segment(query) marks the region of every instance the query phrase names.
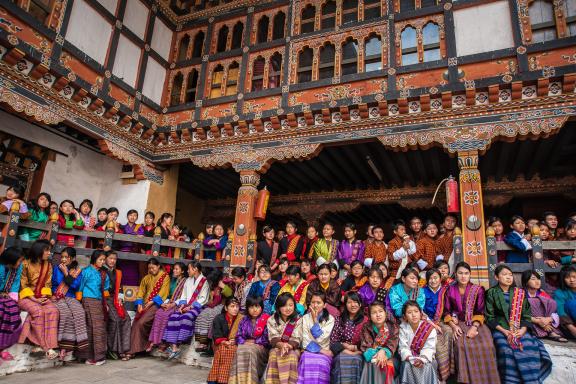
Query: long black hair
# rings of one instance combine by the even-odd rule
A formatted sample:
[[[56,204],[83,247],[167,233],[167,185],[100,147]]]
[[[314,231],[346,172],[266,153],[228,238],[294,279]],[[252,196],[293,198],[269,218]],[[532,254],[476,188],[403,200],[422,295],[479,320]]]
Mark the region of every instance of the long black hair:
[[[358,293],[353,291],[348,291],[344,296],[343,306],[343,310],[341,318],[343,322],[347,321],[350,317],[350,313],[349,313],[347,308],[346,305],[349,301],[353,301],[358,303],[360,307],[357,317],[362,318],[363,316],[363,306],[362,301]]]
[[[264,305],[264,301],[262,296],[255,296],[257,297],[252,296],[248,296],[246,299],[245,310],[245,315],[250,317],[249,312],[249,308],[257,306],[261,308],[263,311]]]
[[[36,240],[32,245],[28,251],[27,255],[27,259],[33,264],[38,263],[42,260],[42,256],[45,251],[50,249],[50,242],[44,238],[40,240]]]
[[[326,304],[326,295],[322,292],[316,291],[311,294],[311,298],[312,298],[316,297],[321,299],[324,304]],[[330,315],[329,314],[328,309],[324,308],[319,318],[319,322],[324,322],[328,320]],[[314,321],[317,319],[313,319]]]
[[[13,247],[6,248],[0,255],[0,264],[2,265],[11,266],[15,266],[19,259],[23,257],[24,257],[24,253],[22,249],[17,247],[11,246]]]
[[[62,212],[62,208],[63,204],[68,203],[72,205],[73,209],[75,209],[75,205],[74,202],[68,199],[64,199],[66,200],[61,201],[59,207],[59,212],[64,218],[65,216],[66,215]],[[73,221],[75,221],[79,218],[77,218],[75,213],[73,212],[69,215],[69,219]]]
[[[569,290],[572,289],[566,285],[565,279],[572,273],[576,273],[576,265],[565,265],[560,271],[560,289],[565,290]]]
[[[66,247],[61,251],[61,255],[63,253],[67,253],[71,260],[71,262],[69,266],[69,269],[75,269],[78,267],[78,263],[76,259],[76,250],[72,247]]]
[[[37,197],[29,202],[28,206],[30,210],[33,210],[39,212],[43,212],[47,215],[49,214],[50,210],[50,206],[52,202],[51,197],[48,193],[44,192],[41,192]],[[39,198],[41,197],[43,196],[47,199],[48,203],[47,207],[45,208],[41,208],[38,203]]]
[[[95,264],[99,257],[103,255],[104,256],[106,257],[106,252],[103,250],[96,249],[98,250],[94,250],[90,258],[90,264],[93,265]]]
[[[289,300],[293,301],[294,305],[294,311],[287,320],[288,322],[294,319],[298,316],[296,309],[296,301],[290,292],[285,292],[277,296],[275,304],[275,312],[274,317],[277,325],[280,325],[280,309],[286,305]],[[248,302],[246,306],[248,308]]]
[[[175,262],[173,267],[177,266],[178,265],[182,271],[182,273],[181,277],[186,278],[188,277],[187,273],[187,269],[186,265],[182,262],[178,261],[179,262]]]

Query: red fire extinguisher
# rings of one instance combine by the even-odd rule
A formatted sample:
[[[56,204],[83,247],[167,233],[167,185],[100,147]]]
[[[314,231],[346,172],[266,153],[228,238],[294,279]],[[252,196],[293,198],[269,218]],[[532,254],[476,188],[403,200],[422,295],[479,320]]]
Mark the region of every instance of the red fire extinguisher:
[[[255,209],[254,218],[257,220],[265,220],[269,199],[270,193],[265,186],[263,189],[259,191]]]
[[[440,182],[436,190],[432,202],[432,206],[436,198],[438,192],[441,186],[445,182],[446,184],[446,190],[447,212],[450,213],[456,213],[460,211],[459,199],[458,188],[458,182],[451,175]]]

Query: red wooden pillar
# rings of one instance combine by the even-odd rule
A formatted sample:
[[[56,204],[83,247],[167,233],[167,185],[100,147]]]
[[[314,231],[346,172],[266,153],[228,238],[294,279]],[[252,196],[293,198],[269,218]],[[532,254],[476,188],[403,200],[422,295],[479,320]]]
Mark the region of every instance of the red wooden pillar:
[[[472,278],[477,283],[488,286],[488,268],[489,264],[486,246],[486,238],[481,181],[480,173],[478,169],[478,151],[476,150],[458,152],[458,163],[460,170],[459,178],[460,200],[462,226],[463,260],[470,264],[472,271]]]
[[[234,230],[234,234],[230,264],[231,267],[239,266],[243,267],[247,267],[248,246],[251,236],[253,239],[256,235],[257,224],[254,216],[255,208],[258,195],[258,186],[260,182],[260,175],[258,171],[252,170],[244,170],[240,172],[241,187],[239,189],[236,208]]]

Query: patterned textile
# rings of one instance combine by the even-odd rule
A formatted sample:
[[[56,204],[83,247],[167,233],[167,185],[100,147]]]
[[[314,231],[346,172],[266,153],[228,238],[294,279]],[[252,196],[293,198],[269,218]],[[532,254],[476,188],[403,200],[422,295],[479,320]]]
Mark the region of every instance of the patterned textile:
[[[269,359],[265,381],[266,384],[296,384],[298,377],[298,363],[300,358],[300,354],[299,350],[292,350],[286,356],[281,356],[279,349],[273,348],[270,352]]]
[[[142,312],[140,316],[135,318],[132,324],[130,338],[131,346],[129,354],[134,354],[145,351],[147,347],[151,329],[158,308],[154,305],[147,310]]]
[[[83,298],[82,303],[84,309],[86,313],[86,325],[88,333],[88,340],[89,344],[87,349],[79,351],[78,357],[90,360],[100,361],[105,359],[107,350],[107,341],[106,324],[103,311],[102,310],[102,304],[101,300],[89,298]]]
[[[210,342],[207,340],[209,336],[212,326],[214,320],[218,314],[222,313],[224,306],[222,303],[212,308],[207,308],[203,309],[201,313],[197,316],[195,327],[195,337],[198,342],[201,339],[205,339],[204,345]]]
[[[306,351],[304,351],[301,356],[298,368],[298,377],[297,384],[306,384],[311,383],[326,384],[330,384],[330,370],[332,358],[319,353],[313,353]]]
[[[131,319],[127,314],[124,318],[121,318],[112,302],[111,298],[107,298],[109,308],[107,326],[108,350],[117,353],[122,354],[127,353],[130,349]],[[123,312],[127,313],[125,308]]]
[[[201,309],[193,307],[190,310],[184,313],[180,313],[179,311],[175,312],[169,317],[167,325],[164,331],[163,341],[173,344],[180,344],[189,342],[194,334],[195,323],[196,319],[200,313]]]
[[[410,362],[404,361],[401,366],[401,374],[399,380],[397,380],[397,384],[412,384],[417,383],[434,384],[438,384],[437,369],[437,364],[435,360],[431,363],[425,363],[423,367],[418,368],[414,366]]]
[[[215,354],[213,359],[212,366],[207,379],[208,382],[214,382],[224,384],[228,383],[230,376],[230,372],[232,364],[235,359],[238,346],[234,345],[221,344],[215,347]]]
[[[266,347],[256,344],[243,344],[238,346],[235,359],[233,360],[230,372],[229,384],[259,384],[260,380],[265,370],[268,358],[268,351]]]
[[[58,308],[59,314],[58,339],[59,347],[71,351],[84,349],[88,347],[88,335],[86,325],[86,315],[81,303],[75,299],[70,297],[64,297],[54,302],[55,306]]]
[[[557,334],[561,334],[561,332],[558,328],[559,322],[557,311],[557,302],[548,296],[543,294],[538,294],[532,298],[528,293],[527,298],[529,303],[532,317],[553,317],[552,327],[553,325],[553,332]],[[537,324],[533,323],[533,330],[536,336],[541,338],[548,336],[549,332],[545,330]]]
[[[18,305],[21,311],[26,311],[28,315],[23,325],[18,343],[25,343],[28,341],[34,345],[40,346],[44,350],[53,349],[58,347],[58,340],[57,336],[58,330],[59,312],[56,306],[49,300],[41,304],[34,301],[29,298],[19,300]]]
[[[20,311],[18,307],[18,303],[10,298],[6,297],[0,297],[0,351],[9,347],[17,343],[22,328],[22,324],[20,316]]]
[[[164,332],[168,323],[170,316],[174,314],[177,308],[176,306],[172,308],[168,309],[159,308],[156,313],[154,319],[153,323],[149,337],[149,341],[154,345],[158,345],[162,343],[162,339],[164,335]]]
[[[436,360],[438,364],[438,369],[439,379],[442,381],[446,381],[450,375],[455,373],[455,365],[454,361],[451,357],[453,352],[453,333],[451,328],[445,324],[440,324],[442,330],[442,334],[438,333],[437,335],[436,354]]]
[[[478,335],[472,339],[465,337],[470,327],[460,322],[459,325],[463,332],[463,336],[458,338],[455,342],[453,350],[457,375],[457,381],[460,383],[479,384],[483,384],[487,383],[496,384],[500,383],[496,361],[496,354],[491,334],[488,328],[483,325],[478,328]]]
[[[387,248],[386,244],[382,241],[378,242],[374,241],[366,245],[365,250],[364,259],[373,259],[372,265],[386,261],[386,252]]]
[[[333,364],[331,374],[331,383],[336,384],[356,384],[360,381],[364,364],[364,361],[361,355],[352,355],[344,353],[339,353],[333,360]]]
[[[384,372],[378,367],[370,362],[365,362],[360,381],[360,384],[392,384],[394,380],[393,374],[393,370]]]

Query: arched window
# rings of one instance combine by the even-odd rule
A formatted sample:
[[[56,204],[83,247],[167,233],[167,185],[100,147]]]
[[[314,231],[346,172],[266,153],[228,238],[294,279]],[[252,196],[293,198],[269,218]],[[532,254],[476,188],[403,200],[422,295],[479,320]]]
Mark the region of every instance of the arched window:
[[[262,16],[258,22],[257,35],[257,43],[263,43],[267,41],[268,37],[269,22],[269,18],[265,15],[263,16]]]
[[[195,101],[196,97],[197,86],[198,80],[198,71],[194,68],[188,75],[187,83],[186,87],[185,96],[185,103],[189,103]]]
[[[424,27],[422,31],[423,37],[423,61],[425,62],[439,60],[441,59],[440,50],[440,44],[439,27],[436,23],[428,22]]]
[[[227,26],[225,25],[220,28],[218,35],[217,46],[217,52],[222,52],[226,51],[226,48],[229,30]]]
[[[241,47],[244,28],[244,24],[240,22],[237,22],[234,27],[233,30],[232,40],[231,45],[231,49],[236,49]]]
[[[319,79],[323,79],[330,78],[334,77],[334,69],[335,47],[332,43],[328,43],[320,48],[319,78]]]
[[[358,62],[358,43],[356,40],[348,39],[342,46],[341,74],[341,75],[345,75],[354,74],[358,72],[357,64]]]
[[[178,72],[174,77],[170,96],[170,105],[172,106],[179,105],[180,103],[180,97],[182,89],[183,83],[183,77],[182,73]]]
[[[299,55],[298,70],[298,83],[308,82],[312,80],[312,71],[313,55],[313,51],[310,47],[306,47],[301,51]]]
[[[554,6],[552,1],[540,0],[534,0],[529,7],[529,15],[532,33],[532,42],[535,43],[553,40],[557,38],[554,10]]]
[[[321,29],[335,28],[336,22],[336,2],[330,0],[325,2],[322,6],[321,13]]]
[[[226,87],[226,91],[225,95],[227,96],[232,95],[236,95],[238,87],[239,69],[239,65],[237,62],[233,62],[228,68]]]
[[[343,0],[342,7],[342,23],[344,24],[352,22],[356,22],[358,19],[358,1],[356,0]]]
[[[198,58],[202,56],[205,35],[203,31],[199,31],[196,35],[194,39],[194,43],[192,53],[192,58]]]
[[[381,57],[382,53],[382,47],[380,38],[377,36],[371,36],[365,43],[365,47],[364,51],[365,57],[364,61],[365,67],[365,72],[376,71],[382,69],[382,61]]]
[[[313,32],[314,30],[315,16],[315,11],[316,13],[315,7],[310,4],[308,4],[304,9],[302,12],[301,17],[301,23],[300,34],[304,33]]]
[[[280,39],[285,37],[285,19],[286,17],[284,12],[279,12],[274,16],[273,23],[273,34],[272,38],[273,40]]]
[[[252,86],[251,91],[258,91],[263,89],[264,72],[265,66],[265,59],[259,56],[254,62],[253,65]]]
[[[190,36],[186,34],[180,40],[178,47],[177,61],[182,61],[186,60],[187,52],[189,46],[190,40]]]
[[[416,29],[408,25],[401,33],[401,43],[402,61],[402,65],[407,65],[419,63],[418,62],[417,41],[416,36]]]
[[[400,2],[400,12],[415,10],[415,0],[399,0]]]
[[[210,93],[210,98],[214,98],[221,97],[222,95],[222,83],[224,71],[222,65],[218,65],[214,70],[212,74],[212,77]]]
[[[437,0],[421,0],[421,8],[429,7],[437,5]]]
[[[280,86],[281,79],[282,59],[282,55],[277,52],[272,55],[270,59],[269,64],[268,85],[268,89],[276,88]]]
[[[381,17],[380,0],[364,0],[364,20],[369,20],[377,18]]]

